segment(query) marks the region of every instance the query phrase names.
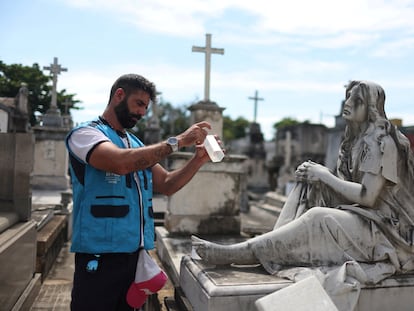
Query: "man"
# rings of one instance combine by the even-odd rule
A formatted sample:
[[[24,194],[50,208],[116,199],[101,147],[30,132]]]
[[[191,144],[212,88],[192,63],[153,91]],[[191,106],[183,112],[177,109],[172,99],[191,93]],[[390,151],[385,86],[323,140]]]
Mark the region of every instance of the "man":
[[[208,122],[200,122],[193,125],[184,132],[159,143],[145,147],[140,140],[125,130],[132,128],[146,112],[150,103],[156,100],[156,86],[140,75],[126,74],[117,79],[111,89],[109,102],[102,115],[98,119],[78,126],[68,134],[66,142],[69,153],[73,192],[73,230],[71,251],[75,253],[75,268],[71,306],[72,310],[131,310],[126,301],[126,294],[130,285],[134,280],[139,248],[152,249],[154,245],[154,224],[152,206],[152,198],[153,190],[166,195],[172,195],[189,182],[202,165],[210,160],[202,144],[211,126]],[[195,145],[195,154],[183,167],[170,172],[164,169],[158,162],[180,148]]]

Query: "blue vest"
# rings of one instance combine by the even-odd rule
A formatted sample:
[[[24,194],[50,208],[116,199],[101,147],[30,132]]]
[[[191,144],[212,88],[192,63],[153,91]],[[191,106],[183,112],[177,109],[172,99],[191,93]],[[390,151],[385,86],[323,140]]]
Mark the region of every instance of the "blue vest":
[[[119,134],[108,125],[100,120],[96,120],[79,126],[71,131],[66,138],[66,145],[69,152],[71,177],[73,194],[73,227],[71,251],[96,254],[107,253],[127,253],[134,252],[143,244],[145,249],[154,249],[154,222],[152,204],[152,173],[151,168],[136,172],[139,180],[138,186],[132,173],[120,175],[96,169],[90,165],[86,164],[72,153],[68,145],[68,140],[72,133],[81,127],[91,126],[100,130],[115,144],[121,148],[126,148]],[[143,147],[143,143],[135,136],[126,132],[131,148]]]

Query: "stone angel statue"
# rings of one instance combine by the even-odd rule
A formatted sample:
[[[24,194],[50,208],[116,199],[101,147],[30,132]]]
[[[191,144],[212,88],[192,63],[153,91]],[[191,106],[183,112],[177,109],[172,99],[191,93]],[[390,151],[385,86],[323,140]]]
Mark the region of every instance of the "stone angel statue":
[[[228,245],[218,244],[192,236],[193,248],[203,261],[212,264],[262,264],[266,271],[273,274],[285,267],[339,266],[347,262],[375,265],[382,267],[367,279],[374,283],[392,274],[414,271],[414,159],[408,139],[387,119],[384,109],[385,95],[383,88],[378,84],[367,81],[351,81],[346,88],[346,100],[341,114],[347,123],[337,162],[337,169],[335,173],[322,165],[309,161],[302,163],[296,170],[297,183],[289,195],[273,230],[240,243]]]

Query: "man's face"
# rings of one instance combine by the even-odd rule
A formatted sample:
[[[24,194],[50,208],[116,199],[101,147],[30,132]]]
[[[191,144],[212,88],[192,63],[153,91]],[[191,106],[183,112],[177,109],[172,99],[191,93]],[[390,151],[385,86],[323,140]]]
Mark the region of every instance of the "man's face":
[[[140,91],[131,93],[129,96],[125,96],[114,109],[116,115],[118,120],[122,127],[128,129],[133,128],[138,121],[144,116],[147,110],[149,102],[149,96],[146,92]]]

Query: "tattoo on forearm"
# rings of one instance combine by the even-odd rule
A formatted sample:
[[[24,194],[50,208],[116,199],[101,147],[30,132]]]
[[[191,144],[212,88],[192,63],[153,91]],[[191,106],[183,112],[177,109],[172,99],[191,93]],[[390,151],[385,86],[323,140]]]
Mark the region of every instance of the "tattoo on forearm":
[[[136,170],[141,170],[141,169],[149,167],[157,163],[168,156],[171,152],[170,147],[166,145],[161,144],[153,147],[155,148],[136,160]]]
[[[156,160],[157,162],[168,156],[171,152],[170,148],[169,146],[165,146],[161,145],[161,148],[156,148],[154,153],[155,157],[159,160]]]
[[[147,167],[151,164],[150,163],[147,159],[143,158],[139,158],[141,159],[137,159],[136,164],[136,170],[139,170],[143,168],[143,167]]]

